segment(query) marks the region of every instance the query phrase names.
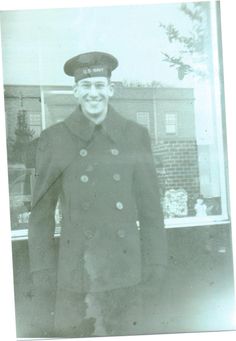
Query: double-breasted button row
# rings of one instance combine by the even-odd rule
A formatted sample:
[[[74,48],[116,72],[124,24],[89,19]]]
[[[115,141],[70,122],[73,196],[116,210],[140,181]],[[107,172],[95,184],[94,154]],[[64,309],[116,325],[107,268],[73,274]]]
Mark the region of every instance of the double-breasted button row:
[[[94,230],[92,230],[88,228],[86,229],[84,229],[83,232],[84,236],[88,239],[90,239],[94,238],[94,237],[96,233],[96,231]],[[122,229],[120,229],[116,231],[117,236],[121,238],[125,238],[126,234],[124,230]]]
[[[80,178],[81,182],[86,183],[89,181],[89,177],[85,174],[82,174]],[[114,180],[114,181],[118,182],[122,179],[121,178],[120,174],[113,174],[113,176],[112,176]],[[87,168],[87,171],[92,171],[92,165],[90,169],[90,167]]]
[[[90,207],[90,202],[88,201],[84,201],[81,206],[82,206],[83,211],[84,210],[88,210]],[[120,202],[116,202],[115,206],[117,209],[117,210],[121,211],[125,208],[124,207],[123,203],[119,201]]]
[[[80,148],[79,154],[80,152],[80,156],[84,157],[88,155],[88,153],[87,149],[83,148],[81,150]],[[115,156],[119,155],[119,150],[116,148],[111,148],[110,151],[113,156]]]
[[[87,228],[83,230],[83,232],[84,236],[88,239],[90,239],[94,238],[95,234],[96,234],[96,230],[94,229]],[[117,236],[120,238],[125,238],[126,236],[126,231],[122,229],[120,229],[116,231]]]

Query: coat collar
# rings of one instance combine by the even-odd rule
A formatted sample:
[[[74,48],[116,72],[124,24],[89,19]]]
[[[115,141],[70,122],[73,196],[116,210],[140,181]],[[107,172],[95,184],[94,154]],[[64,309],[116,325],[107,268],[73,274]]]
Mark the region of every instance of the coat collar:
[[[67,118],[66,118],[64,122],[68,129],[74,134],[86,142],[90,141],[93,135],[96,124],[91,121],[85,117],[80,108],[81,107],[77,107],[75,111]],[[126,125],[126,119],[122,117],[109,105],[107,115],[105,119],[101,124],[104,130],[111,140],[117,143],[120,139],[123,131]]]

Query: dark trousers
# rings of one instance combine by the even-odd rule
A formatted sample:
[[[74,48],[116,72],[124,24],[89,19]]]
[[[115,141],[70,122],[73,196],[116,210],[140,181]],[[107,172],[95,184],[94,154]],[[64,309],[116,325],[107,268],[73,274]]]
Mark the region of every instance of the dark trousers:
[[[95,293],[78,293],[60,289],[56,289],[56,282],[42,286],[43,282],[35,288],[32,303],[32,317],[29,328],[29,337],[76,337],[134,335],[153,333],[159,332],[163,329],[162,322],[163,319],[161,306],[163,305],[163,294],[161,288],[163,283],[161,279],[155,279],[130,287]]]
[[[57,295],[55,308],[54,333],[54,337],[78,337],[101,336],[130,335],[139,334],[139,328],[142,315],[142,296],[139,286],[133,286],[133,287],[117,289],[103,292],[84,294],[70,292],[66,290],[58,290]]]

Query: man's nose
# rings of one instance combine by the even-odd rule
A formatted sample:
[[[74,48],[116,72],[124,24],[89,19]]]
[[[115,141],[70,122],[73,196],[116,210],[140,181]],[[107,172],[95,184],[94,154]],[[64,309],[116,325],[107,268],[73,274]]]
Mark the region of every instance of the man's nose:
[[[91,85],[89,93],[90,96],[94,97],[98,95],[98,93],[97,89],[95,85]]]

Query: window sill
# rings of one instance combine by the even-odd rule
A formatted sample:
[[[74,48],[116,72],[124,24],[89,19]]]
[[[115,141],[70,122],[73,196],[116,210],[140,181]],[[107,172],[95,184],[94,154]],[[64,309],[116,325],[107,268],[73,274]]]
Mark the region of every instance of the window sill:
[[[165,229],[181,228],[202,227],[207,226],[222,225],[229,224],[230,222],[229,218],[225,216],[219,215],[218,216],[196,217],[171,218],[165,219]],[[25,229],[15,230],[11,231],[12,241],[23,240],[27,240],[28,238],[28,231],[26,227]],[[55,237],[59,237],[60,235],[60,227],[57,227],[55,233]]]

